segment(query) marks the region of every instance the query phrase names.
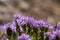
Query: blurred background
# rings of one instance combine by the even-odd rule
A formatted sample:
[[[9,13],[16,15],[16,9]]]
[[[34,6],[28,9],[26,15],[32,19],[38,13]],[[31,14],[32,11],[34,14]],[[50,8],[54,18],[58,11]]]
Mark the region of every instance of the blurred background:
[[[12,20],[12,15],[16,12],[21,13],[26,16],[30,16],[35,18],[36,19],[40,19],[45,20],[50,23],[54,25],[59,21],[60,21],[60,0],[0,0],[0,24],[7,23],[7,22],[11,22],[13,19]]]

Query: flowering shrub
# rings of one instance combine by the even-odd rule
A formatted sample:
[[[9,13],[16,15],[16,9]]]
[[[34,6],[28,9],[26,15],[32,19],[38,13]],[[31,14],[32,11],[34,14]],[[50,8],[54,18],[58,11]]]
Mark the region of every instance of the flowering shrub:
[[[0,40],[60,40],[60,23],[59,21],[56,27],[54,27],[54,26],[50,24],[45,21],[41,20],[37,20],[32,17],[24,16],[22,16],[18,14],[14,14],[13,17],[14,20],[10,23],[7,23],[3,25],[0,25]]]

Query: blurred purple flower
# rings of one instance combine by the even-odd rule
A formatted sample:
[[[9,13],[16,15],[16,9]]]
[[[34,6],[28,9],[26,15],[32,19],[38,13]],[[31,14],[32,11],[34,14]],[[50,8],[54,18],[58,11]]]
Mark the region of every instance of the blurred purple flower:
[[[48,23],[45,21],[41,20],[37,20],[36,22],[37,26],[41,27],[40,28],[44,27],[48,28]]]
[[[27,24],[23,21],[24,19],[25,18],[21,18],[16,20],[19,26],[24,26],[22,25]]]
[[[43,34],[49,38],[49,40],[54,40],[56,37],[56,32],[54,30],[51,34],[51,32],[47,32]]]
[[[56,35],[52,34],[49,36],[49,40],[55,40]]]
[[[2,40],[7,40],[7,38],[4,34],[1,39]]]
[[[9,25],[9,29],[10,27],[12,31],[16,32],[16,25],[14,21]]]
[[[36,27],[37,26],[36,23],[35,19],[32,17],[31,19],[29,16],[29,21],[28,19],[30,26],[32,26]]]
[[[29,17],[27,15],[25,18],[24,16],[24,21],[26,24],[29,23]]]
[[[60,39],[60,30],[56,30],[56,34]]]
[[[29,35],[25,34],[21,34],[21,36],[18,36],[18,40],[31,40]]]
[[[37,19],[36,24],[39,28],[42,28],[42,24],[43,25],[39,19],[38,21]]]
[[[0,31],[2,31],[3,27],[4,26],[0,25]]]
[[[60,29],[60,22],[57,23],[57,28]]]
[[[46,33],[43,34],[48,37],[50,34],[50,32],[46,32]]]
[[[19,19],[21,16],[21,14],[17,13],[16,12],[13,16],[14,19]]]
[[[49,24],[49,27],[48,25],[49,30],[54,30],[54,26]]]
[[[43,26],[44,27],[48,28],[49,25],[48,24],[46,21],[44,21],[42,22]]]
[[[7,28],[9,27],[9,23],[5,24],[2,26],[2,32],[5,33],[6,33]]]

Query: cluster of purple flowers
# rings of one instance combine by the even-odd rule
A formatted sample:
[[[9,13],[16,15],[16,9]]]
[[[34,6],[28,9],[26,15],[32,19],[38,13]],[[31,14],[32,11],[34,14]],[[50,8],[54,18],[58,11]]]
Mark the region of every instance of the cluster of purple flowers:
[[[49,40],[55,40],[57,36],[58,37],[60,38],[60,30],[55,30],[57,31],[49,32],[44,33],[45,36],[49,38]]]
[[[1,35],[0,40],[12,40],[12,38],[9,38],[7,34],[7,31],[10,32],[10,33],[8,33],[10,35],[11,32],[8,30],[8,27],[12,31],[12,33],[15,33],[17,35],[15,40],[33,40],[31,37],[31,35],[29,33],[32,33],[32,29],[35,30],[34,28],[46,30],[42,28],[46,28],[49,29],[46,32],[44,32],[44,36],[43,37],[45,37],[45,36],[49,38],[48,40],[55,40],[55,38],[58,36],[60,38],[60,22],[57,24],[57,28],[55,29],[54,26],[48,23],[48,22],[42,20],[36,20],[36,19],[34,19],[33,17],[24,16],[19,14],[14,14],[13,17],[14,20],[11,23],[7,23],[3,25],[0,25],[0,35]],[[34,40],[41,40],[39,39],[40,36],[39,35],[41,34],[39,33],[40,31],[42,31],[42,30],[39,30],[39,32],[37,31],[37,33],[36,34],[38,34],[39,37],[37,39],[34,39]],[[30,29],[30,31],[27,33],[27,31],[29,30],[28,28],[28,25],[27,24],[29,24],[30,28],[32,28],[32,29]],[[25,30],[24,30],[24,27],[22,26],[27,25],[25,27],[27,27],[26,29],[26,32],[24,32]],[[18,31],[18,29],[20,30]],[[17,28],[19,28],[17,29]],[[10,37],[12,37],[10,36]],[[18,32],[17,31],[18,31]],[[12,35],[12,34],[11,35]],[[28,35],[29,34],[29,35]],[[14,39],[13,39],[14,40]],[[45,39],[44,39],[45,40]]]
[[[58,22],[55,28],[55,30],[53,30],[49,29],[52,31],[45,32],[44,35],[50,39],[48,40],[60,40],[60,22]],[[54,27],[53,26],[53,28],[54,28]]]

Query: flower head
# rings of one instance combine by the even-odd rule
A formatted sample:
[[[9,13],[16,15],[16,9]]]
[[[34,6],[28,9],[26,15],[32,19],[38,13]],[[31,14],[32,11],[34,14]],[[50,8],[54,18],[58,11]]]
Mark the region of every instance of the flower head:
[[[60,29],[60,22],[57,23],[57,28]]]
[[[2,32],[5,33],[6,33],[8,26],[9,28],[9,23],[5,24],[2,26]]]
[[[56,30],[56,34],[60,39],[60,30]]]
[[[53,33],[49,32],[44,33],[45,36],[49,38],[49,40],[54,40],[56,37],[56,32],[55,31],[51,32]]]
[[[13,16],[14,19],[19,19],[21,16],[21,14],[19,14],[15,13]]]
[[[17,40],[31,40],[29,35],[25,34],[23,34],[17,38],[19,39]]]
[[[1,39],[2,40],[7,40],[7,38],[4,34]]]
[[[10,27],[12,31],[16,32],[16,26],[15,22],[13,22],[9,25],[9,29]]]

